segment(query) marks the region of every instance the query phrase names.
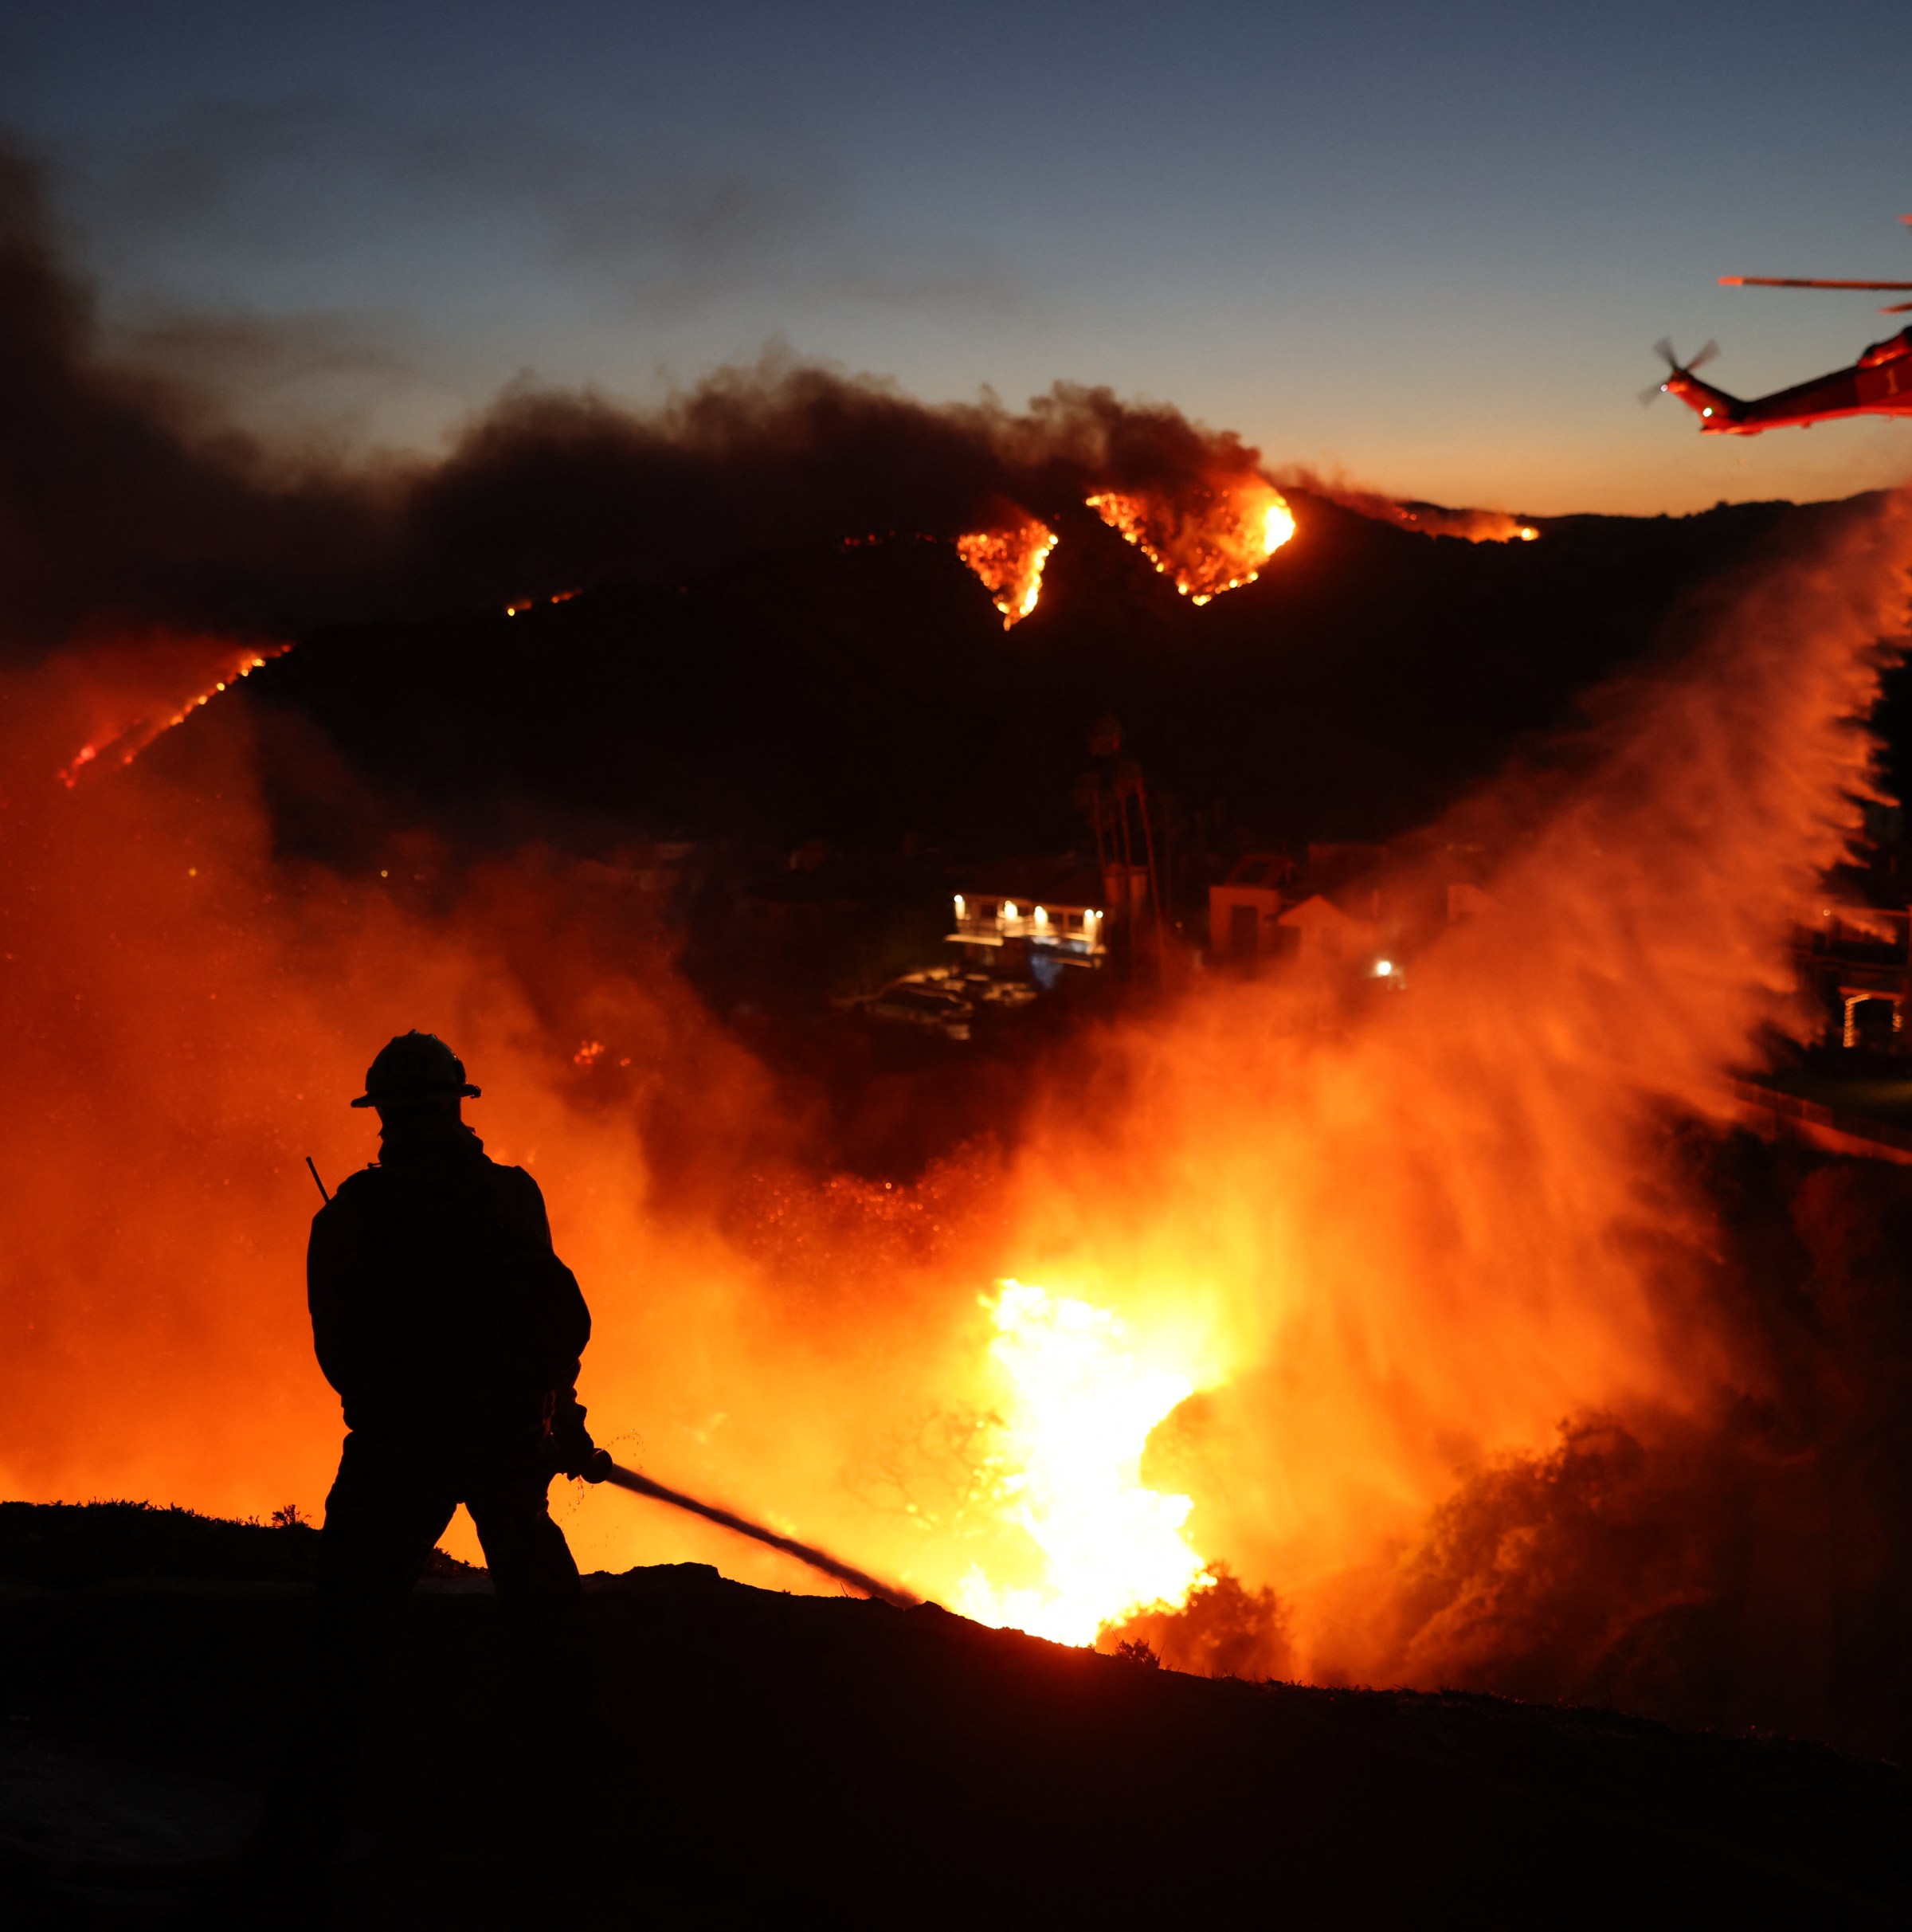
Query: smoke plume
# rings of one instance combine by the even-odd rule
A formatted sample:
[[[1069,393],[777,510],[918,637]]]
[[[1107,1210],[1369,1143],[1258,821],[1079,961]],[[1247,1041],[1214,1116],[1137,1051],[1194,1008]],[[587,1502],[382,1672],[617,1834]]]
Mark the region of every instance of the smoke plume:
[[[91,292],[61,262],[37,175],[21,155],[0,147],[0,560],[11,585],[0,649],[15,661],[38,656],[75,635],[163,630],[173,637],[291,641],[328,624],[503,605],[613,578],[670,580],[747,553],[901,532],[955,543],[1005,527],[1064,527],[1090,499],[1129,505],[1190,565],[1202,593],[1253,576],[1270,491],[1260,452],[1166,406],[1123,402],[1107,389],[1059,382],[1019,414],[993,402],[929,407],[883,382],[770,357],[754,367],[720,370],[646,413],[591,394],[514,389],[468,422],[445,455],[344,464],[323,449],[268,446],[232,427],[214,391],[104,356]],[[1499,514],[1411,506],[1295,472],[1303,488],[1405,527],[1486,536],[1515,533]],[[167,695],[175,705],[193,701],[204,687],[187,682]]]
[[[222,422],[215,396],[104,359],[91,293],[61,263],[35,172],[17,153],[0,152],[0,561],[10,585],[0,646],[17,660],[43,653],[81,629],[115,625],[289,638],[340,620],[497,605],[613,577],[672,577],[744,552],[898,531],[949,539],[994,526],[1005,500],[1040,516],[1077,510],[1095,490],[1146,491],[1169,500],[1226,492],[1257,471],[1258,453],[1165,406],[1129,406],[1106,390],[1060,383],[1020,415],[993,402],[930,408],[881,382],[779,361],[718,372],[647,415],[590,394],[514,390],[466,425],[445,457],[342,468],[325,455],[266,448]]]
[[[1853,522],[1827,554],[1787,561],[1715,598],[1704,641],[1675,666],[1603,693],[1592,730],[1542,767],[1508,774],[1428,836],[1426,866],[1390,882],[1397,905],[1438,904],[1448,848],[1495,853],[1479,916],[1422,935],[1406,993],[1351,1001],[1346,986],[1307,976],[1205,995],[1170,1023],[1112,1040],[1108,1105],[1059,1113],[1017,1171],[1021,1268],[1207,1352],[1214,1378],[1156,1435],[1154,1481],[1194,1495],[1197,1545],[1283,1597],[1301,1671],[1318,1679],[1479,1684],[1860,1735],[1863,1699],[1810,1691],[1857,1669],[1878,1695],[1877,1632],[1903,1613],[1904,1544],[1883,1527],[1908,1475],[1903,1434],[1878,1427],[1897,1401],[1903,1276],[1879,1235],[1905,1185],[1898,1173],[1843,1165],[1806,1173],[1723,1133],[1726,1075],[1756,1063],[1769,1032],[1804,1025],[1790,999],[1789,928],[1850,843],[1874,778],[1869,711],[1886,638],[1902,638],[1912,507],[1902,500]],[[1864,1529],[1844,1587],[1803,1559],[1846,1522]]]

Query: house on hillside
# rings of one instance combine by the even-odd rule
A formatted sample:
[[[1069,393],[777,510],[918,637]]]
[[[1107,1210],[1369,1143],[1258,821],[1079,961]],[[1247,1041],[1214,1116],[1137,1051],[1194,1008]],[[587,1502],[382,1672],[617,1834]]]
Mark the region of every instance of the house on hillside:
[[[1281,854],[1253,853],[1238,859],[1224,881],[1209,888],[1209,949],[1211,958],[1231,960],[1248,971],[1260,957],[1281,950],[1276,928],[1284,907],[1283,888],[1298,870],[1294,861]]]
[[[946,939],[960,948],[965,965],[998,978],[1032,978],[1041,986],[1053,986],[1066,968],[1099,968],[1108,958],[1111,929],[1136,902],[1136,882],[1117,866],[1110,877],[1101,876],[1092,864],[1072,860],[1001,864],[980,868],[953,897],[954,925]],[[1142,903],[1146,905],[1146,875],[1142,868],[1130,868],[1140,876]]]
[[[1262,958],[1289,958],[1310,966],[1364,965],[1373,963],[1382,946],[1385,925],[1378,873],[1386,856],[1385,847],[1341,843],[1314,843],[1303,866],[1280,854],[1248,854],[1237,862],[1225,880],[1209,889],[1209,957],[1252,974]]]
[[[1335,966],[1339,965],[1372,966],[1379,954],[1380,936],[1377,903],[1373,908],[1375,916],[1362,916],[1358,900],[1355,911],[1325,893],[1316,892],[1289,906],[1278,918],[1276,929],[1282,939],[1279,950],[1304,965]]]
[[[1900,1053],[1912,1045],[1905,1023],[1908,999],[1912,1001],[1912,915],[1906,908],[1824,901],[1817,908],[1817,918],[1796,931],[1794,958],[1801,989],[1816,996],[1827,1016],[1828,1040],[1846,1047]]]

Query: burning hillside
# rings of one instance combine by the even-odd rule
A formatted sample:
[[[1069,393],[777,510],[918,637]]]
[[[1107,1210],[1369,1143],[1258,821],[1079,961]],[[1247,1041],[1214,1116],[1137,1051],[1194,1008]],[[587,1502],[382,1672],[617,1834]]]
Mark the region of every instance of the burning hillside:
[[[1295,533],[1295,519],[1282,496],[1259,477],[1249,477],[1228,488],[1210,488],[1193,506],[1156,493],[1101,492],[1088,497],[1089,507],[1135,546],[1197,605],[1205,605],[1219,594],[1255,581],[1260,569]]]
[[[1767,1390],[1771,1369],[1719,1290],[1707,1190],[1663,1151],[1668,1119],[1699,1109],[1781,1009],[1772,990],[1789,908],[1842,848],[1871,751],[1857,726],[1898,613],[1905,511],[1856,517],[1836,554],[1758,586],[1681,667],[1614,694],[1573,776],[1507,781],[1454,829],[1505,852],[1485,915],[1423,951],[1409,997],[1319,1021],[1330,990],[1301,979],[1213,991],[1104,1037],[1008,1159],[971,1152],[906,1190],[814,1174],[752,1059],[701,1015],[664,963],[639,970],[567,865],[547,856],[490,864],[443,910],[273,858],[240,713],[205,712],[193,755],[65,790],[49,751],[74,731],[47,676],[14,684],[4,895],[10,1091],[8,1485],[30,1495],[114,1487],[239,1511],[321,1493],[337,1424],[308,1358],[297,1287],[309,1150],[335,1175],[366,1154],[346,1109],[370,1040],[430,1015],[484,1074],[479,1123],[496,1154],[539,1174],[599,1316],[586,1394],[621,1454],[989,1617],[1070,1636],[1221,1594],[1221,1569],[1283,1621],[1296,1669],[1318,1678],[1481,1672],[1526,1639],[1506,1621],[1522,1540],[1499,1542],[1499,1636],[1458,1635],[1443,1525],[1514,1506],[1500,1469],[1547,1470],[1564,1416],[1576,1472],[1590,1442],[1700,1439]],[[569,1505],[582,1554],[614,1566],[706,1544],[598,1495]],[[1623,1573],[1604,1578],[1611,1628],[1648,1614]],[[1757,1717],[1773,1685],[1749,1680],[1735,1708]]]
[[[57,258],[31,169],[0,151],[0,353],[10,374],[0,402],[6,433],[4,563],[11,587],[0,643],[18,656],[114,625],[186,635],[288,637],[324,623],[457,609],[528,608],[578,586],[612,580],[675,581],[725,558],[872,531],[916,531],[958,547],[1007,623],[1028,613],[1064,521],[1087,500],[1197,604],[1248,582],[1295,534],[1294,519],[1253,449],[1162,406],[1123,403],[1107,390],[1060,382],[1020,414],[993,403],[923,406],[883,382],[779,362],[719,372],[650,415],[624,412],[594,397],[515,391],[471,425],[443,461],[388,461],[364,470],[257,446],[220,424],[217,399],[100,359],[90,296]],[[1363,495],[1356,507],[1414,527],[1419,513]]]
[[[127,765],[162,733],[182,723],[198,709],[291,648],[288,644],[115,628],[95,645],[81,637],[61,654],[60,671],[72,686],[88,721],[87,736],[58,775],[69,789],[85,778]]]
[[[1363,516],[1426,535],[1456,537],[1471,543],[1534,542],[1541,534],[1534,525],[1504,511],[1474,508],[1453,508],[1429,503],[1401,500],[1338,479],[1330,480],[1306,467],[1284,468],[1280,480],[1289,487],[1339,505]]]
[[[1039,521],[1013,510],[1006,520],[995,527],[958,537],[956,546],[959,556],[988,590],[1008,629],[1033,612],[1039,599],[1044,568],[1058,540],[1055,533]]]

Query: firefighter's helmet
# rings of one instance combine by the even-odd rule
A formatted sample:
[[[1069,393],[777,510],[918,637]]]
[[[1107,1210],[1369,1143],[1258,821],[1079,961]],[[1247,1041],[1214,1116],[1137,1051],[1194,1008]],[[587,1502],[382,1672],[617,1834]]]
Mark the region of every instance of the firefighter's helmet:
[[[480,1089],[468,1083],[463,1063],[446,1044],[433,1034],[413,1030],[392,1039],[377,1055],[366,1076],[366,1091],[350,1103],[355,1108],[398,1105],[433,1096],[480,1097]]]

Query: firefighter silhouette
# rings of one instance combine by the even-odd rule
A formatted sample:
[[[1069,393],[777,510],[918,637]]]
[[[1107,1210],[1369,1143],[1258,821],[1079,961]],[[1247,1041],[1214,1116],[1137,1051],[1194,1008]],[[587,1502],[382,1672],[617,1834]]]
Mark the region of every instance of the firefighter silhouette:
[[[462,1501],[470,1512],[502,1602],[521,1618],[577,1589],[577,1570],[545,1501],[553,1475],[599,1477],[609,1460],[592,1444],[574,1387],[591,1323],[575,1278],[554,1252],[542,1193],[529,1173],[492,1162],[461,1116],[463,1099],[479,1096],[454,1052],[435,1036],[414,1031],[390,1040],[374,1060],[355,1107],[376,1108],[382,1126],[379,1161],[349,1178],[314,1219],[308,1257],[308,1299],[319,1365],[341,1397],[348,1434],[327,1508],[321,1546],[322,1588],[403,1593]]]
[[[376,1109],[382,1127],[378,1161],[347,1179],[314,1218],[308,1256],[308,1300],[319,1365],[342,1401],[347,1433],[321,1529],[318,1587],[320,1648],[315,1707],[296,1779],[305,1828],[335,1832],[378,1686],[389,1664],[406,1597],[460,1502],[468,1509],[520,1658],[548,1691],[565,1679],[561,1659],[574,1639],[579,1573],[546,1498],[558,1473],[601,1481],[611,1459],[593,1444],[574,1389],[591,1321],[575,1277],[554,1252],[542,1192],[525,1170],[493,1162],[462,1116],[462,1101],[480,1095],[452,1049],[434,1035],[413,1031],[392,1040],[374,1060],[355,1107]]]

